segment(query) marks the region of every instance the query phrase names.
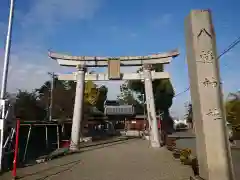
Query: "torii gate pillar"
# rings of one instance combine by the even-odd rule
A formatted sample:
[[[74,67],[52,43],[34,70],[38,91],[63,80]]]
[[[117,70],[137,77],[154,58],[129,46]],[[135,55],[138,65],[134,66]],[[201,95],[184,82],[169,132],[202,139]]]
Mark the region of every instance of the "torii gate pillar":
[[[73,117],[72,126],[71,139],[70,146],[70,150],[73,151],[77,151],[79,150],[80,136],[81,123],[83,116],[84,92],[85,72],[86,70],[84,66],[79,66],[77,67],[78,71],[76,75],[76,81],[77,79],[76,86],[76,91],[75,100]]]
[[[195,10],[190,13],[185,23],[186,33],[186,46],[190,85],[192,103],[196,137],[197,155],[200,173],[200,177],[207,180],[233,180],[234,178],[232,170],[232,164],[229,145],[226,132],[226,121],[223,108],[221,88],[218,61],[217,57],[215,33],[213,27],[210,10]]]
[[[145,92],[146,96],[146,100],[148,115],[148,119],[150,131],[150,138],[151,146],[154,147],[158,148],[161,146],[160,143],[160,137],[159,139],[160,133],[158,129],[158,125],[157,121],[156,116],[155,106],[153,92],[152,81],[151,70],[150,72],[151,65],[147,65],[146,63],[143,68],[144,78]]]

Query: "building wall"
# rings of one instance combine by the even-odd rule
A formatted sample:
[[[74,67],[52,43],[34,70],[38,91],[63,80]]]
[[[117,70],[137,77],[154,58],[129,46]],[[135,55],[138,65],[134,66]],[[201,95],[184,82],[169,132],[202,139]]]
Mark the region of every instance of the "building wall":
[[[136,130],[141,131],[147,129],[148,129],[149,125],[147,119],[142,118],[138,118],[136,117],[128,120],[126,120],[125,127],[128,130]],[[160,122],[158,118],[159,125],[158,126],[160,129]]]

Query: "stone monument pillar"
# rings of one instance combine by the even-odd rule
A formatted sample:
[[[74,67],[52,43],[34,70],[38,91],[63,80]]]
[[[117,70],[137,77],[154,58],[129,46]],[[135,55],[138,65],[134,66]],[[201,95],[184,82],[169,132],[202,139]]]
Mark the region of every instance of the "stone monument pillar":
[[[212,22],[211,13],[209,10],[193,10],[187,18],[185,22],[185,28],[187,59],[188,65],[191,96],[193,111],[193,120],[195,128],[198,163],[199,163],[200,177],[207,180],[230,180],[234,179],[232,168],[232,163],[230,155],[230,149],[226,132],[226,121],[223,109],[221,87],[217,54],[216,49],[216,43],[215,34]]]

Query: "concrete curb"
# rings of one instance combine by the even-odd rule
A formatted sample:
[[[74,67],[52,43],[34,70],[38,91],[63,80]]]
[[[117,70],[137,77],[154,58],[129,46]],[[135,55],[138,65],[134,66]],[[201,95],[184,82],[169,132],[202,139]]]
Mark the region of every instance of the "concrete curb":
[[[71,151],[67,148],[62,148],[58,149],[55,151],[49,154],[50,155],[43,156],[40,158],[36,160],[37,164],[43,163],[47,161],[54,160],[52,159],[60,158],[60,157],[74,154],[84,152],[84,149],[92,147],[95,147],[102,146],[114,143],[136,139],[136,138],[123,137],[121,138],[120,138],[108,140],[87,144],[87,143],[80,145],[81,149],[82,150],[76,151]]]

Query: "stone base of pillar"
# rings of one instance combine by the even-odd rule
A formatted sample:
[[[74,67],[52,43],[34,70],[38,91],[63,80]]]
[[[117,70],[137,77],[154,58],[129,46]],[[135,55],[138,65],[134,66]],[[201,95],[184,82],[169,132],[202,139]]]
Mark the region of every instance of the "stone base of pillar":
[[[190,180],[204,180],[204,179],[198,176],[192,176],[191,175]]]
[[[160,143],[155,141],[151,141],[151,147],[156,148],[160,148],[161,147]]]
[[[72,152],[76,152],[80,150],[79,144],[76,144],[71,142],[69,148],[70,151]]]
[[[154,138],[154,134],[152,134],[151,133],[150,138],[151,147],[156,148],[160,148],[161,147],[161,143],[157,140],[159,138],[155,137]]]

